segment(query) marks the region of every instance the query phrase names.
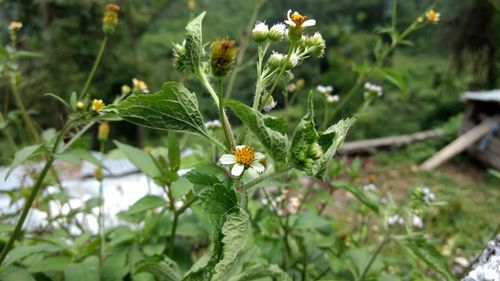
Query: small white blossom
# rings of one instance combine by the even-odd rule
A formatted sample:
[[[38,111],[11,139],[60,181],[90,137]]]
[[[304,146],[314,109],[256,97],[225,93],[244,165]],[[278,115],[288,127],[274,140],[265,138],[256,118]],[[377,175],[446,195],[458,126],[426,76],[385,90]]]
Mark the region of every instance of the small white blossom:
[[[404,224],[404,220],[401,216],[397,215],[394,215],[388,218],[388,224],[391,225],[399,224],[402,225]]]
[[[328,95],[326,99],[328,103],[335,103],[339,101],[340,99],[338,95]]]
[[[133,87],[134,91],[137,91],[143,93],[149,93],[149,90],[147,84],[143,81],[136,78],[134,78],[132,79]]]
[[[370,184],[364,185],[363,188],[365,191],[370,191],[375,192],[377,189],[376,185],[375,185],[371,183]]]
[[[257,22],[253,30],[252,31],[252,36],[255,42],[260,43],[261,43],[267,40],[269,32],[269,30],[268,25],[263,22]]]
[[[231,174],[237,177],[241,176],[244,170],[248,168],[252,168],[259,173],[265,172],[265,166],[260,163],[260,159],[261,160],[265,158],[264,154],[258,152],[254,152],[254,149],[248,146],[242,145],[238,145],[232,154],[223,154],[219,160],[219,162],[224,165],[233,165],[231,170]]]
[[[316,90],[322,94],[328,94],[332,93],[334,89],[333,86],[328,85],[326,86],[321,85],[317,85]]]
[[[424,201],[428,202],[435,201],[436,199],[436,197],[434,193],[432,192],[431,191],[429,187],[424,187],[422,190],[422,191],[424,195]]]
[[[292,53],[289,60],[291,67],[296,67],[299,63],[299,58],[297,54],[293,53],[293,55]]]
[[[263,108],[264,111],[267,112],[271,111],[277,104],[277,103],[271,95],[267,100],[266,103]]]
[[[422,218],[420,216],[413,214],[412,217],[412,225],[415,227],[419,228],[423,228],[424,225],[423,222]]]
[[[205,128],[214,130],[222,127],[222,126],[221,122],[217,119],[209,121],[208,121],[204,123]]]
[[[374,94],[379,97],[383,95],[383,90],[381,86],[367,82],[364,85],[365,90],[370,93],[373,94]]]

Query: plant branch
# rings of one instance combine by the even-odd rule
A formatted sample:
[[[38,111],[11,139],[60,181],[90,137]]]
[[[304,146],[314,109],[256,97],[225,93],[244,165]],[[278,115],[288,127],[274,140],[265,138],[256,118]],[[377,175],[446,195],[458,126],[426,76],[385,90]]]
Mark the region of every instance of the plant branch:
[[[87,78],[83,88],[81,92],[80,93],[80,98],[78,99],[82,100],[86,98],[87,97],[86,95],[91,82],[94,76],[103,54],[108,40],[108,35],[105,35],[105,36],[102,41],[99,49],[98,54],[90,72]]]

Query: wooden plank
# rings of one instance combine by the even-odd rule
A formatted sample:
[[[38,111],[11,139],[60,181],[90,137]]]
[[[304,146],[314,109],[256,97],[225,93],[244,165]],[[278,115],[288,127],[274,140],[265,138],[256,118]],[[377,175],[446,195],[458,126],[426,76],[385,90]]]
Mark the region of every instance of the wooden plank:
[[[420,169],[427,170],[431,170],[439,166],[445,162],[449,159],[463,151],[486,135],[493,127],[495,123],[493,119],[487,119],[481,123],[459,137],[436,154],[432,157],[420,165]]]
[[[425,131],[412,134],[373,139],[363,140],[344,143],[341,147],[337,152],[337,154],[346,155],[346,154],[367,153],[372,152],[377,149],[386,148],[400,147],[411,143],[439,137],[443,135],[443,131],[440,129],[435,129],[437,130]]]

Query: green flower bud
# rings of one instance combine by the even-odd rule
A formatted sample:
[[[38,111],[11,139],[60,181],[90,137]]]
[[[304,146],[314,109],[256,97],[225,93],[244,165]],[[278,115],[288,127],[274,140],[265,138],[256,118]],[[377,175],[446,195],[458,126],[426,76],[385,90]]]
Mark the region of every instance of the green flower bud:
[[[280,41],[284,36],[286,32],[286,28],[285,24],[281,23],[279,23],[274,25],[273,25],[269,31],[269,33],[268,35],[270,40],[275,41]]]
[[[285,59],[285,57],[283,54],[273,51],[267,62],[267,65],[272,69],[276,69],[281,67]]]
[[[262,22],[257,22],[252,32],[252,36],[253,40],[257,43],[261,43],[265,42],[268,38],[269,30],[268,25]]]
[[[120,9],[119,5],[113,4],[108,4],[107,7],[107,11],[106,11],[102,20],[103,22],[103,32],[108,35],[114,33],[118,24],[118,13]]]
[[[218,39],[212,44],[211,57],[210,61],[213,75],[219,77],[223,77],[227,75],[234,63],[236,57],[237,49],[235,43],[235,41],[226,39]]]
[[[316,159],[321,158],[319,157],[323,156],[323,150],[321,146],[316,142],[315,142],[311,144],[308,149],[308,154],[311,158]]]

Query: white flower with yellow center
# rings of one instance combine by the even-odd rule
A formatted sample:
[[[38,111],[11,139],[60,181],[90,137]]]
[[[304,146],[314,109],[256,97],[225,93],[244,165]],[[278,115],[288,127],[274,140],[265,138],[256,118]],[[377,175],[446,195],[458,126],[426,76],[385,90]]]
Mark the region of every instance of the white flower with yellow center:
[[[219,162],[224,165],[234,165],[231,170],[231,174],[237,177],[241,176],[241,175],[246,168],[251,168],[260,173],[265,172],[265,166],[260,163],[260,159],[261,160],[265,158],[264,154],[259,152],[255,152],[253,148],[243,145],[238,145],[232,154],[223,154],[219,160]]]
[[[149,90],[147,85],[144,81],[134,78],[132,80],[134,90],[144,93],[149,93]]]
[[[287,14],[287,20],[285,20],[285,23],[289,25],[290,27],[295,28],[301,28],[313,26],[316,24],[316,20],[312,19],[307,20],[307,17],[302,15],[296,11],[292,13],[292,10],[289,10]]]
[[[24,25],[20,22],[16,21],[11,21],[13,22],[10,22],[9,26],[9,30],[11,31],[15,31],[20,30],[23,26]]]

